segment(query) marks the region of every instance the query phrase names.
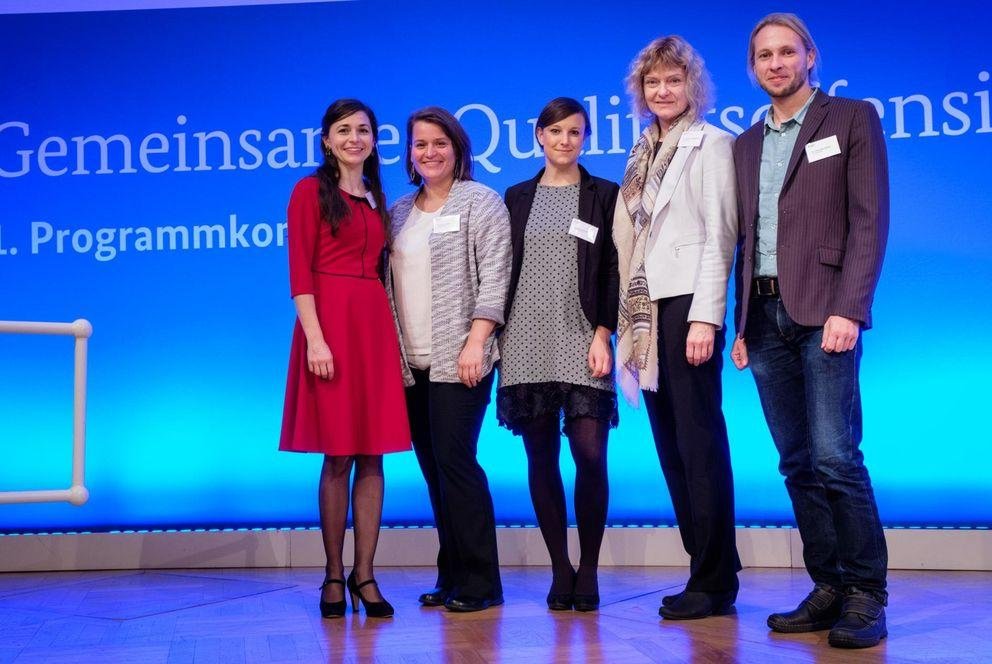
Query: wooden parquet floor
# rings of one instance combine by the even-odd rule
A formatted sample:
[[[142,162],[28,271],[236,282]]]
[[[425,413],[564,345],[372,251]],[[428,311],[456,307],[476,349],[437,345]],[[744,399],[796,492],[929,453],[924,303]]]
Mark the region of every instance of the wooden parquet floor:
[[[868,651],[838,651],[826,645],[826,632],[794,635],[771,634],[764,625],[768,613],[794,606],[812,586],[802,570],[746,569],[735,614],[688,622],[660,621],[656,612],[662,595],[682,587],[687,570],[673,567],[603,567],[600,577],[603,604],[599,613],[550,613],[543,603],[551,573],[545,567],[503,568],[506,604],[477,614],[457,614],[418,606],[416,596],[434,582],[430,568],[380,568],[376,573],[384,593],[398,609],[394,619],[368,619],[361,613],[334,620],[321,620],[317,605],[321,569],[280,569],[193,570],[0,574],[0,664],[37,662],[232,663],[277,662],[403,663],[564,662],[745,662],[781,664],[788,662],[992,662],[992,572],[891,571],[890,575],[889,639]]]

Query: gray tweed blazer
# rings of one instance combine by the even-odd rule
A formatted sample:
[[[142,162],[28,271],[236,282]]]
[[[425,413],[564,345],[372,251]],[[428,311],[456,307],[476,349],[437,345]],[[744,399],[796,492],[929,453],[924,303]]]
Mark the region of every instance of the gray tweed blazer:
[[[510,278],[511,254],[511,238],[508,212],[501,197],[494,191],[477,182],[458,180],[453,185],[446,202],[439,211],[440,215],[460,215],[459,231],[432,234],[429,241],[432,279],[430,292],[432,329],[430,381],[435,382],[458,382],[457,361],[474,319],[487,319],[497,322],[497,328],[504,323],[504,310]],[[389,211],[392,222],[391,235],[394,239],[407,223],[417,192],[411,192],[398,199]],[[488,375],[499,357],[494,332],[486,342],[483,375]],[[400,335],[404,383],[409,386],[414,382],[407,363],[402,334],[397,320],[397,329]],[[395,318],[396,310],[393,296],[392,277],[387,265],[385,282]]]

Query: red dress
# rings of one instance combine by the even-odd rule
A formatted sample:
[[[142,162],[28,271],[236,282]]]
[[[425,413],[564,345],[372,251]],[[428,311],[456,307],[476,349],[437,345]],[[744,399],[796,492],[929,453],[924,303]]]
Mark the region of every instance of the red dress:
[[[334,237],[328,223],[319,217],[317,178],[310,176],[298,182],[291,196],[288,212],[288,238],[291,294],[314,294],[317,317],[333,358],[334,378],[323,380],[308,370],[306,338],[297,317],[293,335],[279,449],[288,451],[315,452],[331,455],[380,454],[409,450],[411,439],[406,410],[398,341],[388,300],[377,273],[386,237],[378,215],[365,199],[343,193],[350,209],[350,216],[344,219]]]

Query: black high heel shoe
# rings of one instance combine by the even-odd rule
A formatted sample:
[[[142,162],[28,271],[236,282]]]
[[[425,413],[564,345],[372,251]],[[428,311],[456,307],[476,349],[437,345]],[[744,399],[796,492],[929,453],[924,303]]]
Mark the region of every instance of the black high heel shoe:
[[[385,618],[394,616],[394,608],[389,602],[384,599],[380,602],[370,602],[360,593],[360,589],[366,586],[373,584],[378,585],[374,578],[365,581],[361,583],[357,583],[354,568],[347,578],[347,587],[350,593],[353,613],[358,613],[358,602],[360,600],[368,617],[379,618]]]
[[[319,602],[319,606],[320,612],[323,618],[329,618],[344,617],[346,606],[346,601],[343,596],[341,600],[333,602],[327,602],[322,599]],[[322,592],[325,587],[331,584],[339,584],[345,587],[345,581],[341,579],[336,579],[326,578],[318,590]]]

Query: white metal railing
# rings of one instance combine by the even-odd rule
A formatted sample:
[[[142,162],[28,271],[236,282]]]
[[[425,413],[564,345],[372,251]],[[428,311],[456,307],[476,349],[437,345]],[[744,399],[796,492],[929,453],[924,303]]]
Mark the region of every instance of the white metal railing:
[[[0,321],[0,333],[17,334],[64,335],[75,337],[74,360],[73,435],[72,470],[72,483],[68,489],[23,491],[0,491],[0,504],[51,502],[66,501],[74,505],[82,505],[89,499],[89,493],[84,484],[85,448],[87,348],[88,339],[92,334],[92,325],[86,319],[78,319],[71,323],[8,321]]]

